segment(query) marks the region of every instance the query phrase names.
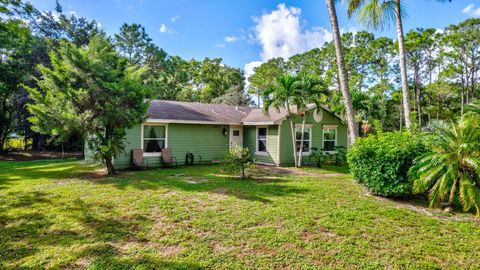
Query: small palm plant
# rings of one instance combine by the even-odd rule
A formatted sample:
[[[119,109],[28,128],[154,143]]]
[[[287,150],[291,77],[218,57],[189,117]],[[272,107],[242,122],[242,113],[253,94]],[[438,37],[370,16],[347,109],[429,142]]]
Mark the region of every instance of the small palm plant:
[[[263,107],[265,113],[268,114],[270,107],[278,111],[283,108],[286,108],[287,112],[287,118],[290,124],[293,151],[295,166],[301,167],[302,159],[302,152],[304,140],[305,123],[310,104],[315,104],[315,108],[320,108],[320,102],[325,99],[328,92],[328,89],[325,83],[321,80],[313,78],[304,74],[296,75],[285,74],[277,78],[275,86],[266,89],[263,93],[263,98],[264,102]],[[294,123],[294,119],[297,115],[301,117],[302,120],[301,135],[300,139],[301,143],[299,152],[297,152],[295,127]]]
[[[414,180],[413,191],[417,193],[429,192],[430,206],[439,204],[450,209],[457,197],[465,212],[475,207],[477,215],[480,215],[480,181],[479,177],[480,169],[480,138],[479,117],[472,115],[465,115],[457,123],[451,122],[450,124],[436,127],[436,134],[432,151],[415,159],[414,164],[409,171],[409,175],[410,179]]]

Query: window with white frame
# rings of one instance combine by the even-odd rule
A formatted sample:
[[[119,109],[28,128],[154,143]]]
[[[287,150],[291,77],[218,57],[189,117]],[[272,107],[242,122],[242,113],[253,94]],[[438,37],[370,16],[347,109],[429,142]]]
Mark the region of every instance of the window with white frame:
[[[326,151],[335,151],[336,141],[337,131],[336,127],[329,126],[325,126],[324,128],[323,126],[323,150]]]
[[[261,153],[266,153],[267,151],[267,128],[265,127],[257,127],[257,143],[256,152]]]
[[[309,127],[305,127],[304,130],[303,140],[303,144],[302,153],[310,153],[311,141],[311,128]],[[297,127],[295,130],[296,148],[296,150],[299,154],[302,143],[301,145],[302,128],[301,127]]]
[[[162,148],[165,148],[166,129],[165,126],[153,125],[143,125],[143,143],[142,147],[144,152],[147,153],[160,153]]]

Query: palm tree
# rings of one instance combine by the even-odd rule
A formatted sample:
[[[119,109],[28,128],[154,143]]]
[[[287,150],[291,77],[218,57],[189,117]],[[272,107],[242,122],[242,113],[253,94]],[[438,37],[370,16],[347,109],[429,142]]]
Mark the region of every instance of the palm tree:
[[[287,110],[287,118],[289,121],[290,125],[295,166],[300,167],[301,165],[301,155],[303,147],[303,143],[305,126],[306,112],[310,109],[308,105],[314,103],[318,108],[322,96],[326,94],[327,89],[326,84],[322,81],[311,78],[305,75],[294,75],[286,74],[277,78],[277,82],[275,86],[271,87],[264,91],[263,96],[264,101],[263,106],[264,112],[268,114],[270,108],[273,108],[279,111],[284,108]],[[296,148],[296,136],[294,120],[296,115],[301,115],[302,119],[302,134],[300,139],[301,143],[299,153]]]
[[[402,17],[405,15],[401,6],[400,0],[350,0],[348,6],[348,15],[351,16],[355,13],[359,13],[357,17],[360,22],[375,29],[383,29],[390,24],[391,21],[395,20],[396,24],[397,32],[398,45],[402,86],[403,101],[405,124],[407,128],[411,128],[409,91],[404,44],[404,39]]]
[[[348,15],[351,16],[355,13],[357,13],[357,19],[364,24],[375,29],[385,29],[393,21],[395,21],[397,30],[398,47],[400,62],[401,77],[402,85],[403,103],[406,128],[411,128],[408,79],[407,74],[405,50],[402,18],[405,14],[402,7],[401,0],[348,0]],[[451,0],[436,0],[440,2],[451,2]]]
[[[415,159],[414,164],[409,171],[409,176],[414,182],[413,191],[419,193],[429,190],[430,205],[441,203],[442,206],[449,207],[454,203],[455,198],[458,198],[465,212],[475,207],[478,216],[480,213],[480,181],[479,177],[480,169],[480,136],[479,119],[477,115],[469,114],[464,116],[456,123],[452,122],[447,125],[437,125],[434,147],[432,152],[425,154]]]
[[[343,102],[345,107],[346,117],[348,127],[349,135],[351,143],[355,141],[358,136],[358,132],[357,125],[355,119],[355,115],[349,90],[346,69],[344,63],[344,58],[342,48],[340,32],[338,22],[335,5],[335,0],[326,0],[326,2],[330,20],[333,37],[336,53],[336,57],[338,69],[340,89],[343,97]]]
[[[295,133],[292,110],[292,106],[296,103],[295,98],[296,100],[298,96],[297,87],[300,77],[287,74],[279,77],[275,80],[277,81],[276,86],[267,88],[263,93],[263,109],[266,114],[268,114],[270,108],[274,108],[279,112],[281,108],[286,108],[287,112],[287,116],[286,116],[290,123],[292,140],[293,140],[293,145],[294,161],[297,166],[297,155],[295,141]]]
[[[305,124],[309,109],[308,105],[313,104],[315,105],[315,108],[320,109],[320,100],[328,94],[328,88],[323,80],[316,79],[306,75],[302,75],[298,87],[298,92],[299,96],[296,100],[295,104],[297,108],[297,112],[302,116],[302,122],[300,144],[297,167],[301,167],[302,161],[302,155],[304,144],[304,138]]]

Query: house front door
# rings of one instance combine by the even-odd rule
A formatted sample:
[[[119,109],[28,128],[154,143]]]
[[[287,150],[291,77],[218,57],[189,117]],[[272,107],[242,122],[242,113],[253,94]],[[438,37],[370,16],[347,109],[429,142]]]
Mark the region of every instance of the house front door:
[[[229,142],[230,148],[231,148],[236,145],[243,147],[243,128],[238,126],[230,126],[230,138]]]

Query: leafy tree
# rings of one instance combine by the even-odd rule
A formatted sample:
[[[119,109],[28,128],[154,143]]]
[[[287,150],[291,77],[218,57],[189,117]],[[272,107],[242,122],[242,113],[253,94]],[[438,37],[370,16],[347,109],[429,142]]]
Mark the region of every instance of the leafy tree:
[[[259,66],[254,68],[254,74],[249,77],[248,80],[250,84],[249,86],[248,93],[257,95],[257,106],[260,106],[261,100],[262,92],[275,84],[278,77],[285,73],[285,63],[283,58],[273,58],[264,63]]]
[[[148,59],[146,64],[149,68],[148,75],[146,82],[151,91],[152,98],[172,100],[182,99],[181,93],[190,86],[191,75],[188,62],[177,56],[169,56],[164,50],[158,49],[151,58]],[[189,98],[184,98],[185,100],[189,100]]]
[[[9,134],[11,133],[14,127],[15,117],[16,113],[19,109],[18,104],[14,98],[21,90],[21,84],[27,81],[30,75],[33,71],[29,61],[29,57],[31,53],[33,44],[35,40],[28,29],[21,20],[14,19],[6,20],[0,16],[0,152],[4,150],[5,143]]]
[[[131,24],[124,23],[120,29],[120,33],[115,34],[115,44],[119,51],[121,55],[126,56],[130,63],[135,65],[144,63],[148,57],[148,53],[154,52],[156,48],[154,46],[151,39],[146,32],[143,26],[135,23]]]
[[[243,89],[244,85],[244,76],[240,69],[226,66],[221,63],[222,59],[218,58],[211,59],[206,57],[202,62],[194,60],[189,61],[189,74],[191,74],[193,87],[186,89],[197,93],[189,93],[185,95],[198,99],[190,101],[199,101],[209,103],[214,99],[223,95],[233,86],[238,85]]]
[[[459,24],[447,27],[442,42],[444,46],[442,53],[442,59],[446,65],[445,69],[440,74],[443,78],[457,82],[461,87],[460,99],[461,103],[461,114],[463,114],[463,109],[466,104],[471,102],[476,96],[480,67],[480,18],[470,18]]]
[[[408,32],[405,38],[405,49],[409,60],[408,63],[408,67],[412,70],[413,76],[413,91],[416,109],[418,116],[418,123],[421,128],[423,120],[422,101],[422,82],[427,76],[431,83],[433,64],[433,54],[438,53],[437,46],[438,48],[436,29],[421,29],[413,30]]]
[[[239,85],[235,85],[231,87],[230,87],[225,94],[216,98],[212,99],[212,103],[231,105],[242,105],[244,106],[249,105],[252,103],[250,99],[247,95],[245,95],[243,87]]]
[[[423,155],[415,159],[415,161],[409,172],[409,176],[414,182],[413,190],[417,193],[429,192],[430,203],[432,205],[439,203],[446,207],[452,206],[456,198],[458,198],[465,212],[474,207],[478,215],[480,215],[480,182],[478,173],[480,170],[480,131],[479,126],[480,122],[477,116],[467,115],[459,119],[458,123],[452,122],[445,126],[441,125],[437,126],[432,152]]]
[[[338,69],[338,73],[340,89],[343,97],[343,102],[345,107],[346,117],[348,128],[349,136],[352,143],[355,141],[358,136],[358,128],[355,119],[355,112],[354,112],[348,85],[348,79],[344,62],[345,62],[343,54],[342,45],[336,10],[334,0],[326,0],[327,7],[329,15],[335,48],[337,65]]]
[[[350,16],[355,13],[358,13],[358,20],[368,26],[370,26],[376,29],[381,28],[385,28],[393,19],[396,22],[397,34],[398,49],[400,61],[400,65],[402,88],[405,123],[407,129],[411,127],[409,96],[409,90],[407,74],[405,50],[402,17],[405,15],[400,0],[350,0],[348,7],[348,15]]]
[[[80,131],[84,131],[83,137],[88,139],[89,146],[95,153],[95,158],[102,161],[106,166],[109,174],[114,174],[113,158],[124,150],[125,130],[142,121],[148,106],[144,100],[146,95],[143,83],[145,68],[129,67],[126,59],[119,56],[108,38],[100,35],[91,40],[88,47],[78,48],[71,43],[62,41],[57,53],[50,53],[52,68],[40,65],[39,69],[42,74],[42,78],[38,83],[39,88],[28,88],[35,103],[29,106],[32,117],[32,121],[39,130],[45,131],[63,128],[62,124],[69,126],[78,126]],[[54,114],[54,117],[46,117]]]

